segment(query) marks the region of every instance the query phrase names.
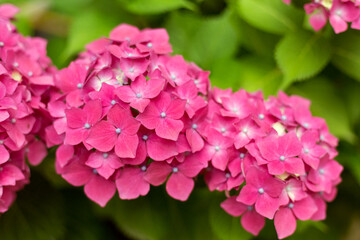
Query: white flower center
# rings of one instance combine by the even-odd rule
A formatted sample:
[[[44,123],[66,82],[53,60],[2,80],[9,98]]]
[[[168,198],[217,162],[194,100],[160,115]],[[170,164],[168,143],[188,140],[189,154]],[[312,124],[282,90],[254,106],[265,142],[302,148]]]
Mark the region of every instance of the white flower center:
[[[121,129],[119,128],[117,128],[116,131],[117,134],[120,134],[121,133]]]
[[[86,123],[85,123],[84,127],[85,129],[89,129],[90,128],[90,124]]]
[[[262,194],[264,193],[264,189],[263,188],[259,188],[258,191],[261,195]]]
[[[165,112],[161,112],[160,116],[163,118],[167,117],[166,116],[166,113]]]

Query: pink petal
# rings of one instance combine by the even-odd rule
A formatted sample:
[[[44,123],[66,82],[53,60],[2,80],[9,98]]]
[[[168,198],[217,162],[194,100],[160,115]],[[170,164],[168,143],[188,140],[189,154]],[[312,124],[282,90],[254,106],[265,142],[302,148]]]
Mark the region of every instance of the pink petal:
[[[330,23],[334,30],[336,34],[343,32],[347,30],[348,26],[348,25],[340,16],[336,15],[331,15],[329,19]]]
[[[236,200],[243,203],[247,205],[253,205],[256,201],[258,198],[259,194],[258,189],[255,189],[254,187],[247,185],[245,185],[241,190],[239,195]]]
[[[314,201],[311,197],[308,197],[296,202],[295,202],[292,210],[297,218],[303,221],[311,219],[315,212],[316,213],[318,209]]]
[[[171,140],[176,141],[178,138],[179,133],[180,133],[184,126],[183,122],[179,120],[175,120],[168,118],[164,118],[166,119],[161,120],[155,130],[156,134],[160,137]]]
[[[116,186],[118,190],[120,199],[135,199],[139,197],[140,196],[144,196],[149,192],[150,188],[150,187],[149,183],[144,180],[144,175],[145,173],[139,168],[127,167],[122,170],[120,175],[118,179],[116,179]]]
[[[289,173],[297,174],[302,175],[306,174],[305,173],[305,170],[303,161],[299,158],[287,158],[284,162],[285,170]]]
[[[276,214],[274,220],[274,222],[277,234],[279,239],[282,239],[291,235],[295,232],[296,228],[296,221],[295,217],[292,212],[288,207],[284,207],[286,208],[281,208]]]
[[[248,206],[244,204],[237,201],[235,196],[231,196],[233,197],[228,198],[219,205],[229,214],[235,217],[238,217],[242,215],[248,208]]]
[[[0,165],[8,161],[10,156],[9,152],[7,150],[4,146],[4,145],[1,144],[0,147]]]
[[[137,135],[132,135],[120,134],[117,141],[115,145],[115,154],[121,158],[135,158],[136,154],[136,151],[138,146],[139,140]]]
[[[85,129],[86,128],[72,129],[68,128],[66,132],[65,138],[64,140],[64,144],[69,145],[76,145],[81,143],[87,135],[89,130]]]
[[[144,179],[154,186],[158,186],[165,182],[168,176],[172,171],[172,167],[168,164],[165,162],[152,162],[149,166],[144,177]]]
[[[251,233],[256,236],[257,236],[264,226],[265,224],[265,218],[257,213],[257,212],[253,210],[248,210],[250,211],[245,212],[243,216],[241,218],[241,223],[245,230]]]
[[[86,123],[86,115],[85,115],[83,110],[81,109],[76,108],[72,108],[70,109],[66,109],[65,111],[68,127],[75,129],[84,127],[85,123]]]
[[[93,147],[98,150],[103,152],[107,152],[111,150],[114,146],[116,144],[117,138],[116,130],[114,126],[110,123],[106,121],[101,121],[91,128],[89,135],[85,142]]]
[[[157,161],[162,161],[178,154],[176,142],[174,141],[163,139],[154,134],[152,134],[146,142],[147,147],[147,151],[150,158]]]
[[[174,198],[181,201],[186,201],[188,198],[194,187],[194,180],[185,176],[180,172],[177,172],[172,174],[166,184],[166,189],[169,195]]]
[[[84,185],[89,181],[93,174],[92,169],[86,166],[81,164],[77,161],[73,161],[63,169],[62,176],[66,181],[75,186],[80,186]]]
[[[43,142],[38,140],[34,140],[28,147],[28,154],[27,152],[28,161],[34,166],[35,166],[41,163],[43,159],[47,156],[47,151],[45,146]],[[1,156],[1,152],[0,154]]]
[[[115,184],[113,181],[107,180],[95,174],[85,186],[84,189],[85,194],[92,200],[98,204],[102,207],[104,207],[110,199],[114,196],[116,189]]]
[[[273,219],[275,212],[278,210],[279,206],[279,199],[270,197],[267,193],[262,193],[264,194],[260,194],[256,202],[255,207],[256,211],[261,215],[267,218],[272,219]]]

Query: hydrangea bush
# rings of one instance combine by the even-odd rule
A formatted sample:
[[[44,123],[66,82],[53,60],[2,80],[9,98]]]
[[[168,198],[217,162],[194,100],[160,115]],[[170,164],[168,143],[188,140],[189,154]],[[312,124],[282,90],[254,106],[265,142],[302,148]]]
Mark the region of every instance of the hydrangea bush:
[[[16,192],[29,182],[30,171],[26,158],[31,165],[36,165],[40,164],[47,154],[46,146],[43,141],[45,136],[44,127],[51,125],[51,119],[47,111],[46,105],[48,101],[50,92],[54,85],[53,76],[55,70],[46,54],[46,40],[39,38],[35,38],[25,37],[18,33],[15,27],[10,21],[19,10],[12,5],[5,4],[0,6],[0,213],[6,212],[16,197]]]
[[[34,27],[34,33],[49,39],[49,54],[57,64],[64,67],[57,70],[46,55],[46,39],[23,37],[11,21],[19,9],[9,4],[0,5],[0,212],[0,232],[5,239],[22,238],[36,239],[109,238],[124,234],[135,239],[227,239],[276,238],[283,239],[297,232],[293,238],[303,238],[317,231],[332,234],[335,207],[348,202],[349,196],[356,202],[356,193],[345,190],[349,183],[349,169],[356,177],[356,151],[352,150],[356,143],[357,102],[358,85],[348,83],[349,78],[339,72],[343,71],[355,79],[360,79],[356,70],[358,48],[346,43],[346,39],[356,40],[357,24],[360,14],[358,1],[345,0],[321,1],[252,0],[208,1],[203,2],[150,0],[118,1],[86,8],[80,1],[67,6],[61,3],[29,4],[16,25],[22,31]],[[68,18],[54,13],[63,12],[76,15],[69,29],[53,24],[52,20],[66,27]],[[19,193],[19,199],[9,212],[9,206],[14,202],[17,191],[30,181],[30,168],[32,173],[31,185]],[[335,200],[338,190],[342,193],[332,207],[327,208],[327,203]],[[18,232],[7,227],[19,222]],[[344,170],[342,165],[351,163],[355,167]],[[68,184],[83,188],[87,198],[76,188]],[[74,11],[83,5],[84,14]],[[345,204],[341,211],[355,205]],[[341,96],[345,87],[350,94]],[[90,208],[88,198],[96,203]],[[108,227],[109,222],[120,229]],[[346,216],[343,224],[351,222]],[[137,27],[119,22],[134,23]],[[61,34],[66,34],[66,44]],[[39,165],[47,155],[47,161]]]

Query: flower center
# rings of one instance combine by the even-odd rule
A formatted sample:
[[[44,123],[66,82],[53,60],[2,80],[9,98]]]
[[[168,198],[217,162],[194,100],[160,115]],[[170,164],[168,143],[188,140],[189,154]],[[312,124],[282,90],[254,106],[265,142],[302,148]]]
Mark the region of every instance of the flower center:
[[[28,72],[28,76],[31,77],[33,76],[33,72],[29,71],[31,72]]]
[[[173,167],[172,171],[175,173],[178,172],[178,168],[177,167]]]
[[[104,159],[108,158],[108,153],[103,153],[103,158],[106,158]]]
[[[242,160],[245,156],[245,154],[244,153],[240,153],[240,157]]]
[[[95,169],[93,169],[93,174],[98,174],[98,171]]]
[[[142,96],[142,94],[141,93],[137,93],[136,96],[137,98],[141,98]]]
[[[319,172],[322,176],[325,172],[325,170],[321,168],[320,170],[319,168]]]
[[[84,127],[85,129],[89,129],[90,128],[90,124],[86,123],[85,122]]]
[[[264,114],[259,114],[258,117],[261,121],[262,120],[264,119]]]
[[[285,160],[285,156],[280,156],[280,161],[284,161]]]
[[[198,125],[197,127],[197,124],[193,123],[195,124],[192,124],[192,128],[195,129],[197,129]]]
[[[219,146],[215,146],[215,150],[218,151],[220,150],[220,147]]]
[[[304,153],[308,154],[309,153],[309,149],[308,148],[304,148]]]
[[[166,113],[165,112],[161,112],[160,116],[163,118],[167,117],[166,116]]]
[[[116,131],[117,134],[120,134],[121,133],[121,129],[119,128],[117,128]]]
[[[227,179],[231,177],[231,174],[230,173],[226,173],[225,176]]]
[[[4,42],[1,42],[0,40],[0,47],[3,47],[4,46]]]
[[[148,140],[148,136],[147,135],[143,135],[142,139],[145,141]]]
[[[174,74],[171,74],[171,78],[173,81],[177,78],[176,77]]]
[[[150,43],[147,43],[147,47],[150,48],[152,48],[153,44],[152,46],[152,43],[148,42]]]
[[[16,123],[16,119],[14,118],[12,118],[11,121],[11,123],[15,124]]]
[[[221,130],[222,133],[226,132],[226,128],[222,127]]]
[[[17,68],[18,66],[19,68],[19,65],[16,61],[15,63],[14,61],[13,66]]]
[[[306,129],[307,127],[308,129],[309,125],[308,123],[304,123],[303,125]]]
[[[134,72],[134,68],[132,66],[129,70],[130,73],[133,73]]]
[[[146,171],[147,169],[147,167],[145,165],[141,167],[141,169],[142,171]]]
[[[253,210],[253,206],[249,206],[247,207],[248,211],[252,211]]]
[[[288,207],[291,209],[295,206],[294,205],[293,203],[289,203]]]
[[[83,85],[82,83],[78,83],[77,86],[78,89],[80,89],[84,86]]]
[[[247,127],[246,129],[245,127],[242,131],[243,133],[247,133],[248,131]]]
[[[1,145],[5,142],[3,140],[0,140],[0,145]]]
[[[194,80],[195,85],[197,85],[199,82],[199,80]]]
[[[111,102],[111,105],[115,105],[116,103],[115,99],[114,101],[113,99]]]
[[[263,188],[259,188],[258,191],[261,195],[262,194],[264,193],[264,189]]]
[[[285,121],[287,120],[287,117],[284,115],[282,115],[281,118],[284,122]]]

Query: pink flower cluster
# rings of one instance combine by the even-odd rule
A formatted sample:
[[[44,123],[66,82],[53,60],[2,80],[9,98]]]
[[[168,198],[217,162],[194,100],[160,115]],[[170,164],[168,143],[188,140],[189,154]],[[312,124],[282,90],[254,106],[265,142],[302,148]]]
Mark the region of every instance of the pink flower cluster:
[[[249,94],[243,90],[233,93],[229,90],[220,90],[215,88],[211,94],[209,101],[209,106],[207,138],[204,149],[198,154],[205,160],[210,160],[210,164],[205,174],[205,178],[210,190],[226,191],[228,198],[221,205],[224,210],[234,216],[241,216],[241,223],[246,230],[256,236],[264,226],[265,218],[274,219],[275,228],[280,239],[293,234],[296,228],[296,220],[321,220],[325,218],[327,201],[332,201],[336,194],[336,185],[341,181],[340,174],[343,168],[334,158],[337,154],[335,148],[338,140],[330,134],[324,119],[312,116],[309,107],[311,102],[297,96],[288,96],[280,91],[278,98],[272,96],[265,102],[261,93]]]
[[[312,2],[304,5],[305,11],[309,16],[309,21],[314,30],[318,31],[323,28],[326,24],[328,20],[336,33],[340,33],[346,31],[348,28],[348,23],[351,23],[351,28],[356,29],[360,29],[360,0],[312,0]],[[290,4],[292,0],[283,0],[285,3]]]
[[[16,32],[15,26],[10,22],[11,18],[17,13],[18,9],[11,5],[5,4],[0,6],[0,213],[6,212],[16,196],[15,193],[25,185],[29,181],[30,171],[25,161],[26,157],[32,165],[36,165],[40,163],[47,154],[46,145],[40,140],[45,136],[44,127],[51,124],[50,117],[47,112],[46,107],[46,102],[49,95],[50,88],[54,85],[52,73],[56,70],[50,65],[50,61],[46,55],[46,41],[42,39],[25,37]]]
[[[117,27],[110,33],[110,37],[97,40],[89,44],[85,53],[56,75],[55,82],[61,93],[54,95],[49,105],[49,111],[54,120],[54,124],[46,129],[48,145],[60,145],[56,153],[56,168],[58,173],[72,185],[83,186],[86,195],[101,206],[105,206],[117,190],[121,199],[134,199],[149,192],[150,185],[158,186],[167,181],[166,190],[173,198],[185,201],[194,187],[194,177],[207,166],[207,162],[200,162],[195,154],[204,148],[203,121],[202,113],[207,111],[207,96],[209,85],[209,72],[203,71],[193,63],[189,64],[180,56],[169,56],[171,49],[165,29],[146,29],[141,31],[135,27],[124,24]]]

